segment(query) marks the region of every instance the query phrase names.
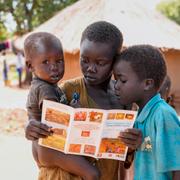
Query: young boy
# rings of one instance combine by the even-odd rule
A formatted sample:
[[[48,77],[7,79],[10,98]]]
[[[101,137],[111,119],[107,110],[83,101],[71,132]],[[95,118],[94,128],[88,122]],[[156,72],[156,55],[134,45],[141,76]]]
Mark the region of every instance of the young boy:
[[[33,74],[33,78],[30,89],[27,101],[27,106],[28,114],[29,118],[36,119],[41,119],[42,105],[44,99],[52,100],[58,102],[67,103],[65,95],[57,85],[58,81],[63,77],[64,73],[64,60],[62,47],[60,41],[53,35],[48,33],[40,32],[38,33],[34,33],[29,36],[25,41],[24,45],[24,49],[26,60],[26,64],[28,68]]]
[[[52,34],[43,32],[37,32],[39,33],[34,33],[27,37],[24,43],[24,49],[27,67],[32,71],[34,77],[31,84],[30,90],[27,101],[27,108],[29,119],[35,119],[35,121],[41,121],[42,106],[43,100],[46,99],[58,102],[67,104],[67,100],[65,95],[61,89],[57,85],[58,81],[63,77],[64,73],[64,59],[62,46],[60,40]],[[80,175],[84,178],[91,177],[82,169],[85,168],[92,173],[96,170],[82,157],[78,156],[67,156],[66,164],[67,163],[70,161],[71,165],[70,169],[74,174]],[[44,164],[39,162],[38,151],[35,149],[38,145],[37,141],[33,141],[33,154],[34,158],[39,166],[41,168]],[[50,164],[52,160],[50,154],[51,153],[57,153],[56,151],[43,147],[41,147],[39,151],[45,151],[46,153],[45,155]],[[41,137],[45,137],[52,133],[48,127],[42,124],[43,125],[38,128],[43,129],[43,126],[47,130],[45,134],[42,133]],[[70,174],[69,177],[65,177],[71,179],[72,177]],[[66,170],[66,165],[62,165]],[[41,179],[41,177],[38,178]]]
[[[70,100],[74,92],[79,93],[80,97],[80,103],[81,107],[91,108],[95,108],[114,109],[116,108],[121,109],[126,107],[121,105],[118,100],[114,93],[114,82],[111,78],[112,74],[112,68],[115,58],[115,57],[120,50],[121,49],[123,40],[122,35],[118,28],[112,24],[104,21],[100,21],[91,24],[84,30],[82,35],[80,47],[80,64],[83,76],[78,78],[69,80],[61,84],[62,89],[66,94],[68,100]],[[101,180],[118,180],[118,174],[119,162],[114,160],[104,159],[97,160],[93,158],[88,158],[88,161],[96,168],[100,171],[101,175]],[[141,132],[134,129],[129,129],[130,138],[128,145],[129,146],[135,149],[141,142]],[[40,137],[42,133],[38,129],[34,129],[34,121],[30,122],[26,129],[26,134],[28,139],[32,140],[35,138]],[[44,167],[44,172],[59,172],[62,170],[59,168],[48,168],[49,164],[47,163],[46,167]],[[42,160],[47,162],[45,159],[47,157],[43,156]],[[57,160],[61,157],[58,156],[53,158]],[[44,178],[46,174],[42,172]],[[85,167],[83,171],[87,171]],[[67,169],[68,172],[72,172],[71,171]],[[121,169],[121,174],[123,170],[125,169]],[[46,131],[44,128],[44,134]],[[56,177],[58,180],[58,175]]]
[[[135,45],[125,50],[118,56],[114,65],[114,73],[116,81],[115,87],[115,91],[119,99],[120,103],[124,105],[135,102],[139,107],[139,113],[135,123],[135,127],[141,130],[143,134],[144,141],[141,146],[137,151],[135,155],[135,171],[134,180],[155,180],[180,179],[180,158],[179,154],[180,146],[180,123],[175,110],[166,103],[160,96],[158,91],[166,75],[166,65],[163,56],[158,49],[149,45]]]

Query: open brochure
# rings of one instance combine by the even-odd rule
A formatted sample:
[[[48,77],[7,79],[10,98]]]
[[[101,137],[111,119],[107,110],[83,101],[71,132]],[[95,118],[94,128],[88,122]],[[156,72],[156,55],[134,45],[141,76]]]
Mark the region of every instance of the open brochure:
[[[69,154],[73,154],[86,156],[90,156],[95,158],[99,158],[114,159],[124,161],[126,157],[127,151],[127,147],[118,139],[119,133],[127,128],[132,128],[136,117],[137,113],[136,111],[124,110],[106,110],[100,109],[78,108],[73,108],[69,106],[52,101],[44,100],[43,103],[42,122],[52,127],[53,135],[43,138],[39,140],[39,144],[43,146],[47,147]]]

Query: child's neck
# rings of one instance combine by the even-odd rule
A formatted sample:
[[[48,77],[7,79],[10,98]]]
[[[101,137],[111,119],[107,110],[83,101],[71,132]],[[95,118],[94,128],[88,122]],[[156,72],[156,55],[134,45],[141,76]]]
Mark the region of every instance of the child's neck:
[[[143,98],[144,99],[142,99],[138,102],[135,103],[139,106],[139,112],[141,112],[144,107],[149,101],[151,99],[157,94],[157,91],[153,91],[153,92],[146,93]]]
[[[34,74],[33,78],[38,79],[45,82],[54,86],[55,86],[59,83],[51,83],[42,79],[35,75]]]

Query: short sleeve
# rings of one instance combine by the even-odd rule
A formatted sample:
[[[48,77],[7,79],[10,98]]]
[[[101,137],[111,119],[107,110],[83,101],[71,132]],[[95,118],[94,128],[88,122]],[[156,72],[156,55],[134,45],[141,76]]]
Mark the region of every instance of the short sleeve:
[[[38,95],[39,99],[39,107],[41,108],[43,101],[43,100],[47,99],[45,100],[51,100],[57,102],[59,102],[60,98],[58,95],[56,90],[53,86],[49,85],[48,86],[46,85],[41,85],[43,86],[39,87],[39,94],[38,92],[39,96]]]
[[[175,111],[167,108],[162,111],[157,113],[156,115],[155,128],[156,133],[155,148],[156,164],[157,172],[167,172],[175,170],[180,170],[180,155],[179,157],[180,149],[180,122]]]

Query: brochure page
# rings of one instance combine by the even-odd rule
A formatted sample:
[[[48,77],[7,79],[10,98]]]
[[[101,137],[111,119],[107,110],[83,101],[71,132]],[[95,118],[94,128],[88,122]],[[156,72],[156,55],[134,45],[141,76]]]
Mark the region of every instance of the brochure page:
[[[70,128],[71,120],[71,116],[73,116],[73,113],[74,109],[69,106],[61,104],[61,103],[54,102],[52,101],[44,100],[43,103],[42,119],[42,123],[46,124],[51,127],[52,127],[52,130],[53,134],[52,135],[47,137],[48,138],[42,138],[39,140],[39,144],[43,146],[47,147],[60,151],[65,152],[67,139],[68,133]]]
[[[128,128],[132,128],[136,117],[137,113],[136,111],[118,110],[111,110],[107,111],[107,117],[105,121],[104,122],[100,145],[97,157],[99,158],[114,159],[124,161],[126,157],[127,151],[128,148],[120,141],[118,137],[121,130],[122,131],[123,131]]]
[[[128,128],[132,128],[136,117],[137,113],[136,111],[123,110],[106,110],[100,109],[78,108],[73,108],[69,106],[52,101],[44,100],[43,102],[42,117],[41,121],[51,127],[53,134],[45,138],[41,138],[38,143],[43,146],[51,148],[65,153],[89,156],[96,158],[115,159],[124,161],[126,157],[127,151],[127,147],[122,143],[118,137],[120,132]]]
[[[95,157],[96,154],[98,150],[99,145],[99,141],[101,137],[103,123],[105,114],[103,110],[93,109],[87,109],[83,108],[81,109],[77,108],[79,109],[75,109],[74,117],[71,126],[68,142],[68,148],[67,152],[73,154],[80,154],[82,155]]]

